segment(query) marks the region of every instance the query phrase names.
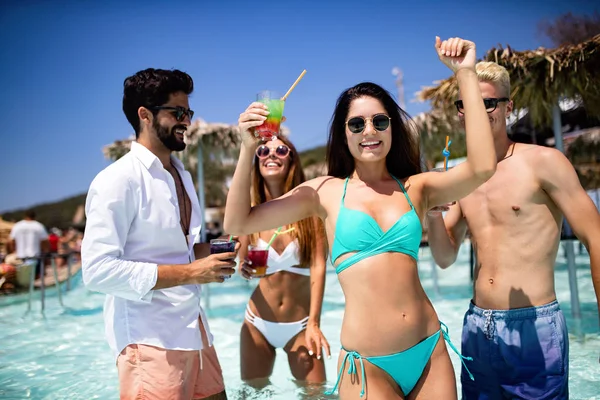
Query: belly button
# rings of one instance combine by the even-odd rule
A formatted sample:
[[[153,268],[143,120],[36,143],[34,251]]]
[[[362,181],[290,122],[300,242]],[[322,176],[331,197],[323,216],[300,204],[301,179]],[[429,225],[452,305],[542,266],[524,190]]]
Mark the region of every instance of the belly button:
[[[520,210],[520,206],[516,205],[514,205],[513,204],[512,209],[516,214],[518,214]]]
[[[493,278],[489,278],[489,283],[491,284],[495,283],[494,282]]]

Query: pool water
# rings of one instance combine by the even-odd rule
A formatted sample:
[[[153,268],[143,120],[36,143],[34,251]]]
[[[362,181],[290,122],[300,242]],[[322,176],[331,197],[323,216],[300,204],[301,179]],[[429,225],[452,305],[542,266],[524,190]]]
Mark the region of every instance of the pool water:
[[[66,308],[59,307],[56,290],[49,290],[44,316],[40,312],[40,301],[34,302],[32,311],[27,314],[27,295],[0,298],[0,399],[118,399],[117,373],[112,354],[105,341],[102,314],[104,295],[85,290],[79,274],[74,280],[73,289],[62,296]],[[211,328],[215,336],[215,343],[223,369],[229,399],[320,399],[337,397],[323,395],[324,390],[332,387],[337,375],[336,365],[340,347],[339,334],[343,316],[344,298],[334,270],[331,266],[328,270],[322,317],[322,330],[331,344],[332,358],[326,361],[327,382],[326,386],[308,387],[299,384],[291,377],[285,353],[277,349],[277,359],[270,385],[260,391],[244,385],[239,376],[239,332],[243,320],[245,305],[256,283],[248,283],[237,276],[223,284],[209,285],[210,299],[206,304]],[[577,272],[582,315],[581,321],[572,319],[566,262],[560,251],[556,266],[556,280],[557,296],[567,320],[570,337],[570,399],[600,400],[600,337],[598,333],[598,315],[589,266],[589,256],[584,253],[577,255]],[[471,296],[468,246],[463,246],[457,263],[447,270],[437,269],[439,291],[435,290],[431,270],[431,256],[428,249],[421,249],[419,271],[423,285],[440,317],[448,326],[452,340],[459,348],[463,316]],[[460,360],[454,353],[449,352],[459,381]]]

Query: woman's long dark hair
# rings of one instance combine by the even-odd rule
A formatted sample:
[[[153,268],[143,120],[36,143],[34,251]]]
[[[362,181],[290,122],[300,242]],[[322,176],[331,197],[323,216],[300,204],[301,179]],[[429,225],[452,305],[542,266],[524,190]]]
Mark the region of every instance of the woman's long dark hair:
[[[394,176],[401,179],[421,172],[419,144],[419,140],[415,129],[411,126],[413,122],[409,115],[399,107],[390,94],[384,89],[378,85],[370,82],[362,82],[344,91],[339,97],[331,120],[330,131],[327,146],[327,155],[328,175],[340,178],[347,178],[355,171],[355,160],[349,150],[346,138],[346,121],[352,100],[362,97],[371,97],[381,102],[391,120],[391,147],[386,159],[387,171]]]

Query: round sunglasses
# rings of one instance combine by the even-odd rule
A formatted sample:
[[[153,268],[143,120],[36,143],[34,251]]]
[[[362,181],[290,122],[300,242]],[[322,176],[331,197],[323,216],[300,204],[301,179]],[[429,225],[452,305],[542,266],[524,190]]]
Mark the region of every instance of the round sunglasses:
[[[390,125],[391,118],[384,114],[379,114],[371,118],[357,117],[353,117],[346,122],[346,125],[352,134],[359,134],[363,132],[366,127],[367,121],[371,121],[372,124],[375,130],[380,131],[385,131]]]
[[[265,145],[260,145],[256,150],[256,155],[259,159],[263,159],[269,157],[273,152],[277,157],[281,159],[285,158],[290,155],[290,148],[286,145],[280,145],[275,148],[271,148]]]
[[[157,106],[150,108],[154,111],[165,110],[170,111],[175,118],[178,122],[182,122],[187,115],[191,121],[194,115],[194,111],[180,106]]]

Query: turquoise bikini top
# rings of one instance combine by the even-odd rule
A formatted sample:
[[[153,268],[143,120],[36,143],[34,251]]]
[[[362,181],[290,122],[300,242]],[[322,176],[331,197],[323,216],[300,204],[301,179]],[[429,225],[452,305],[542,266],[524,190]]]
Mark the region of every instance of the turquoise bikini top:
[[[331,254],[333,265],[341,255],[352,252],[357,252],[339,264],[335,269],[338,274],[363,259],[386,252],[396,252],[406,254],[417,260],[419,248],[422,236],[422,225],[413,205],[402,183],[394,176],[412,209],[403,215],[384,233],[373,217],[361,211],[345,208],[344,201],[349,177],[346,179],[335,231],[335,235]]]

